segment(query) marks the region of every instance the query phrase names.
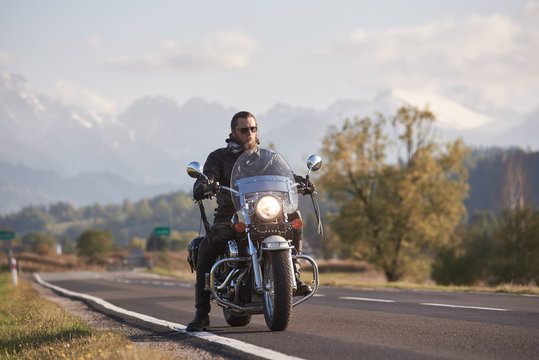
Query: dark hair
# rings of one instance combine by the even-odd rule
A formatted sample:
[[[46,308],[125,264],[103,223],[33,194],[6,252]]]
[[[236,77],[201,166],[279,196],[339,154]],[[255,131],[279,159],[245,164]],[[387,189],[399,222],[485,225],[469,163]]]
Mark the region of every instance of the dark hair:
[[[246,118],[252,117],[255,121],[256,122],[256,119],[254,115],[249,112],[245,111],[240,111],[234,115],[231,121],[231,129],[235,129],[237,125],[238,120],[241,118]]]

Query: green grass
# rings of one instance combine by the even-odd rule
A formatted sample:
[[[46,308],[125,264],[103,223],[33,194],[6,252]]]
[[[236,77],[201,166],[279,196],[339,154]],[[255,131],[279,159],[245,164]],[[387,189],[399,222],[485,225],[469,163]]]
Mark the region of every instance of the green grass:
[[[0,358],[5,359],[91,359],[95,358],[106,359],[165,359],[164,354],[147,350],[134,349],[129,340],[123,335],[113,332],[92,330],[80,319],[67,313],[55,304],[40,297],[27,281],[19,281],[19,286],[14,286],[11,281],[11,275],[7,272],[0,272]]]
[[[389,282],[383,281],[378,277],[364,276],[360,273],[346,272],[332,272],[328,273],[320,273],[320,284],[327,286],[356,287],[377,288],[400,289],[423,290],[452,291],[479,292],[502,293],[529,294],[539,295],[539,287],[535,284],[524,285],[512,284],[503,284],[495,287],[483,286],[445,286],[428,283],[420,284],[408,282]]]
[[[196,279],[196,274],[191,272],[184,269],[173,270],[161,267],[155,267],[151,270],[148,270],[147,272],[159,275],[168,276],[180,279],[187,280],[191,280],[195,281]]]

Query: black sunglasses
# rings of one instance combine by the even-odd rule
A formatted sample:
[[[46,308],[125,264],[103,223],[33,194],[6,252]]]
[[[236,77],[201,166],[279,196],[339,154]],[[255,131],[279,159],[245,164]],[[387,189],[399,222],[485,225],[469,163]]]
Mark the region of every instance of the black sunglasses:
[[[257,131],[257,126],[250,126],[252,127],[247,127],[235,128],[238,129],[243,134],[247,134],[249,131],[249,129],[252,133],[256,133]]]

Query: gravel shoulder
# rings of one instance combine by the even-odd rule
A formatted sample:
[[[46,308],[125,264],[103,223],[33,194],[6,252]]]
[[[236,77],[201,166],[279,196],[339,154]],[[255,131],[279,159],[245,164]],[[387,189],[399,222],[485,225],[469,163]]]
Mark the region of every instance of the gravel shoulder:
[[[108,314],[98,310],[91,304],[59,295],[50,289],[38,284],[32,279],[27,279],[32,282],[33,289],[39,292],[40,296],[59,305],[63,309],[71,314],[80,318],[92,328],[101,331],[111,331],[123,334],[131,341],[133,346],[146,349],[150,349],[162,352],[172,359],[209,359],[213,360],[247,358],[244,354],[215,345],[181,332],[131,319],[119,317],[113,314]]]

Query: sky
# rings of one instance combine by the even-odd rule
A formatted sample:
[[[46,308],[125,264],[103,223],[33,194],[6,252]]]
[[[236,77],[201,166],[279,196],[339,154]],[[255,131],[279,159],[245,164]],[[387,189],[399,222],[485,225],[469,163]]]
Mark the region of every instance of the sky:
[[[125,110],[134,100],[147,96],[164,96],[172,98],[180,105],[196,97],[258,114],[266,111],[277,103],[323,110],[339,99],[371,99],[381,91],[392,88],[426,92],[459,94],[501,108],[507,108],[523,113],[538,108],[539,102],[539,1],[501,0],[315,1],[165,1],[120,1],[0,0],[0,70],[21,75],[39,92],[68,104],[78,104],[100,112],[115,115]]]

